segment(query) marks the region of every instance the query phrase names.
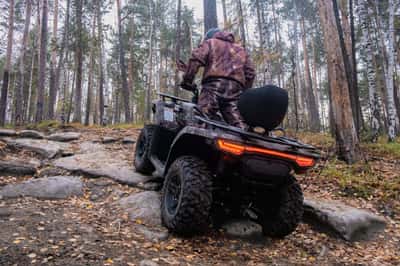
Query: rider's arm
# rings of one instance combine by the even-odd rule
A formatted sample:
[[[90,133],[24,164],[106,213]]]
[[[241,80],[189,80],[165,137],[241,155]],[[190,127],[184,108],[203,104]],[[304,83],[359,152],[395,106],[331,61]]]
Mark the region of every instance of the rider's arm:
[[[195,77],[200,67],[203,67],[207,65],[210,46],[210,45],[209,41],[203,41],[198,48],[194,49],[190,58],[186,72],[183,78],[184,83],[190,84],[193,83]]]
[[[246,89],[251,88],[252,88],[256,76],[255,72],[255,68],[253,63],[249,55],[247,55],[245,66],[245,70],[244,68],[245,74],[246,83],[245,85]]]

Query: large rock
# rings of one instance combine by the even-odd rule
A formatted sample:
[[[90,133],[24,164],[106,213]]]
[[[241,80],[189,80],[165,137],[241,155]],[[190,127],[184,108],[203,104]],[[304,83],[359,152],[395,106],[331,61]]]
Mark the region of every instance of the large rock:
[[[328,201],[309,199],[304,200],[305,213],[304,215],[306,221],[321,228],[327,228],[332,230],[344,239],[349,241],[366,240],[372,237],[377,232],[385,228],[386,223],[384,219],[368,211],[362,210],[345,205],[343,203],[335,201]]]
[[[109,137],[105,136],[107,137],[103,137],[101,141],[102,141],[103,144],[108,144],[113,143],[118,141],[119,139],[115,137]]]
[[[68,198],[72,196],[79,196],[83,195],[83,184],[79,177],[63,176],[57,176],[55,177],[44,178],[36,179],[32,179],[19,184],[11,184],[4,187],[0,190],[0,197],[5,198],[28,197],[33,197],[41,199],[64,199]]]
[[[105,152],[106,150],[103,144],[95,143],[91,141],[85,141],[81,143],[79,143],[79,153],[90,153],[101,152]]]
[[[0,129],[0,137],[12,137],[17,135],[16,131],[15,130],[7,129]]]
[[[27,138],[19,139],[12,139],[8,138],[4,139],[9,146],[16,148],[20,148],[35,152],[43,156],[50,159],[55,157],[71,149],[71,147],[69,144],[56,142],[42,139],[43,140],[37,139],[25,139]]]
[[[36,172],[36,165],[31,164],[27,162],[23,162],[15,160],[3,160],[5,161],[0,161],[0,172],[1,174],[22,175],[34,175]]]
[[[144,238],[149,241],[156,242],[164,241],[164,240],[168,239],[169,235],[168,229],[166,228],[158,228],[160,227],[154,228],[155,227],[150,228],[146,226],[138,224],[139,225],[135,225],[133,229],[134,231],[139,233],[139,234],[143,235]]]
[[[134,144],[136,141],[134,138],[130,137],[124,137],[122,141],[123,144]]]
[[[134,186],[145,181],[149,178],[135,172],[134,168],[128,162],[120,153],[114,152],[108,152],[102,151],[100,152],[85,154],[79,154],[74,156],[57,159],[53,163],[54,166],[65,169],[70,171],[95,177],[108,177],[120,183]]]
[[[45,138],[45,135],[42,133],[38,131],[32,130],[23,130],[19,132],[18,136],[21,138],[28,138],[37,139],[41,139]]]
[[[125,209],[129,214],[130,219],[134,221],[139,221],[144,224],[150,226],[161,226],[161,210],[160,208],[161,202],[159,193],[150,191],[146,191],[144,192],[138,193],[119,200],[119,203],[123,209]]]
[[[252,239],[263,239],[262,228],[259,224],[248,220],[242,219],[235,219],[237,220],[232,220],[225,223],[222,227],[226,232],[229,236],[237,238]]]
[[[51,134],[48,138],[49,140],[63,142],[68,142],[72,141],[77,140],[81,137],[81,134],[77,132],[59,132],[61,133],[57,133]]]

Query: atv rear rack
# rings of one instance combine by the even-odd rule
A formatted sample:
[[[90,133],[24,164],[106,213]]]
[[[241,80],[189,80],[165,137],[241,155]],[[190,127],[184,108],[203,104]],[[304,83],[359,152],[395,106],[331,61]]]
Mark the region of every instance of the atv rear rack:
[[[220,123],[204,118],[205,117],[195,116],[197,117],[195,118],[204,123],[212,126],[213,127],[219,128],[225,130],[238,134],[245,140],[256,139],[260,140],[274,143],[278,144],[289,145],[298,149],[304,149],[313,152],[315,152],[315,148],[313,146],[301,143],[295,140],[284,137],[277,137],[263,136],[253,133],[244,131],[244,130],[234,127],[228,125],[224,125]]]

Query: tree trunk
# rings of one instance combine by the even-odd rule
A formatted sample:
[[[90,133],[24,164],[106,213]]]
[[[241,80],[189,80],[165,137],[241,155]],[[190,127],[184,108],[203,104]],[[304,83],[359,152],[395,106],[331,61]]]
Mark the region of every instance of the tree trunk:
[[[329,81],[331,98],[332,110],[337,148],[338,157],[348,163],[354,163],[360,159],[360,154],[359,141],[353,118],[349,90],[349,85],[343,60],[344,56],[341,47],[334,10],[333,1],[318,0],[318,7],[322,26],[324,34],[324,44],[326,52],[329,76]]]
[[[304,56],[305,74],[306,88],[305,88],[308,106],[309,107],[310,119],[310,128],[312,132],[319,132],[320,130],[320,118],[318,108],[315,100],[316,98],[314,94],[313,89],[311,75],[308,55],[307,46],[306,34],[304,17],[301,17],[300,26],[301,24],[302,37],[302,41]]]
[[[1,91],[0,106],[0,126],[4,126],[6,121],[6,116],[7,102],[8,92],[9,80],[11,65],[12,50],[13,40],[14,18],[14,0],[10,0],[9,3],[9,8],[8,27],[8,31],[7,40],[8,38],[7,46],[6,63],[4,67],[3,74],[3,82]]]
[[[59,87],[59,79],[61,71],[62,68],[65,63],[64,60],[64,50],[65,52],[65,58],[67,63],[68,61],[69,53],[69,49],[66,49],[69,43],[69,33],[70,5],[70,0],[67,0],[66,6],[66,10],[63,36],[60,53],[60,57],[57,68],[55,78],[56,83],[55,86],[58,91]],[[61,120],[65,123],[66,117],[66,99],[67,83],[64,79],[64,83],[63,85],[64,89],[63,91],[62,108]],[[67,79],[70,76],[68,75]]]
[[[105,106],[104,99],[104,70],[103,63],[104,65],[103,48],[103,32],[101,6],[102,1],[101,0],[97,0],[97,13],[98,27],[99,49],[99,63],[100,61],[99,68],[99,92],[98,90],[99,99],[98,104],[99,102],[99,120],[101,125],[104,125],[104,104]]]
[[[369,102],[371,114],[371,119],[370,121],[372,133],[371,140],[375,143],[378,139],[380,124],[379,101],[377,92],[376,87],[376,75],[374,66],[373,53],[373,44],[370,37],[368,21],[368,4],[366,0],[360,0],[358,8],[358,11],[360,19],[360,26],[362,31],[363,37],[362,43],[364,52],[366,57],[366,63],[368,83],[369,98]]]
[[[24,31],[22,39],[22,44],[20,57],[19,74],[19,84],[17,87],[15,94],[15,125],[18,126],[22,123],[24,119],[24,115],[23,111],[24,111],[25,102],[24,101],[25,97],[23,97],[25,89],[25,75],[26,53],[28,47],[30,22],[31,21],[32,1],[30,0],[26,0],[25,15],[25,20]]]
[[[396,135],[396,120],[398,120],[397,114],[394,101],[394,80],[393,80],[395,60],[395,48],[394,43],[395,39],[394,18],[395,6],[393,0],[389,0],[389,6],[388,4],[389,14],[389,40],[388,44],[389,46],[388,55],[389,59],[388,64],[388,75],[387,94],[388,116],[388,131],[389,141],[391,142],[395,141]]]
[[[181,7],[181,0],[178,0],[177,13],[176,31],[175,44],[175,62],[179,62],[177,61],[180,60],[181,54],[181,13],[182,12]],[[180,85],[179,78],[179,71],[177,67],[175,65],[175,72],[174,83],[175,81],[174,88],[174,94],[175,96],[179,96],[179,89]]]
[[[224,28],[227,29],[228,25],[227,13],[226,0],[222,0],[222,8],[223,14],[224,24]]]
[[[347,49],[345,42],[342,24],[339,13],[339,9],[337,4],[337,0],[333,0],[333,6],[336,23],[336,28],[338,31],[340,43],[340,47],[342,51],[346,77],[348,83],[349,93],[351,102],[351,106],[353,110],[353,117],[357,132],[359,135],[361,120],[358,114],[359,98],[357,89],[354,85],[353,78],[351,63],[352,62],[349,51]]]
[[[83,41],[83,30],[82,19],[83,5],[82,0],[75,0],[75,5],[76,10],[75,14],[76,18],[76,31],[77,37],[76,35],[75,50],[76,70],[75,93],[74,98],[75,96],[73,122],[77,123],[81,123],[82,119],[82,93],[83,59],[82,43]]]
[[[363,122],[358,86],[357,67],[355,49],[355,36],[354,27],[353,4],[353,0],[349,0],[349,5],[347,5],[347,0],[344,0],[340,6],[340,10],[342,17],[343,32],[344,44],[347,53],[346,58],[349,58],[349,66],[350,78],[349,76],[350,84],[350,93],[352,104],[354,108],[353,112],[354,118],[358,132],[360,132]],[[349,7],[349,12],[347,8],[347,7]]]
[[[209,30],[213,28],[217,28],[218,26],[217,11],[216,4],[216,0],[203,0],[204,10],[204,28],[205,34]]]
[[[68,123],[70,122],[73,104],[74,94],[75,90],[74,89],[76,85],[77,75],[77,73],[76,68],[73,74],[73,79],[72,83],[70,96],[68,106],[68,112],[67,116],[66,123]]]
[[[119,50],[119,54],[120,68],[122,83],[122,91],[125,113],[125,122],[128,123],[132,121],[131,117],[130,106],[129,101],[130,103],[130,92],[128,86],[127,80],[127,76],[125,60],[125,50],[123,42],[122,30],[121,11],[121,2],[120,0],[116,0],[117,4],[118,26],[118,30]]]
[[[237,0],[238,10],[239,20],[240,32],[242,45],[246,48],[246,33],[244,21],[244,16],[243,11],[242,4],[241,0]]]
[[[93,91],[94,91],[93,86],[94,65],[95,65],[95,42],[96,35],[95,37],[96,23],[96,16],[93,16],[91,39],[92,39],[91,45],[89,46],[90,52],[90,56],[89,61],[90,61],[89,65],[88,76],[88,86],[85,117],[85,123],[84,123],[87,127],[90,123],[90,117],[92,109]]]
[[[44,117],[45,85],[46,69],[47,47],[47,40],[48,30],[47,26],[48,22],[48,0],[42,0],[42,8],[41,31],[40,36],[39,59],[39,76],[37,96],[35,123],[39,123],[43,121]]]
[[[154,36],[153,31],[154,31],[153,18],[153,9],[152,4],[153,6],[153,1],[150,1],[149,5],[150,21],[151,21],[150,26],[149,41],[150,39],[149,48],[149,60],[148,58],[149,63],[148,78],[147,83],[148,81],[147,88],[145,98],[145,122],[149,122],[151,117],[151,94],[152,88],[153,68],[153,40]]]
[[[57,40],[58,18],[58,0],[54,0],[53,26],[53,36],[51,42],[51,50],[50,73],[49,96],[47,112],[48,111],[47,115],[47,119],[51,120],[54,119],[54,111],[56,103],[56,99],[58,90],[58,80],[57,82],[58,77],[56,76],[57,72],[56,70],[57,60]]]

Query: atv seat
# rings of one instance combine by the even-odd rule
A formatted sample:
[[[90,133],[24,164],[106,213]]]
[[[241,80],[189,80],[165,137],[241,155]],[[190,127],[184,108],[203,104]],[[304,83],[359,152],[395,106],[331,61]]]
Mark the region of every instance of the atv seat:
[[[288,95],[287,90],[271,85],[258,88],[250,89],[244,92],[240,98],[238,106],[240,112],[246,124],[252,127],[259,127],[263,128],[267,131],[271,131],[280,125],[286,115],[288,108]]]

